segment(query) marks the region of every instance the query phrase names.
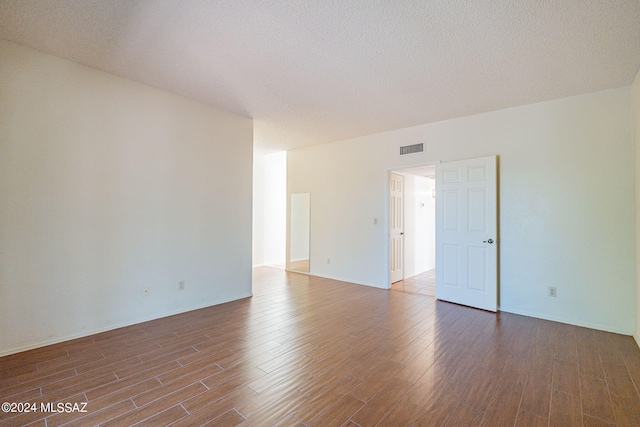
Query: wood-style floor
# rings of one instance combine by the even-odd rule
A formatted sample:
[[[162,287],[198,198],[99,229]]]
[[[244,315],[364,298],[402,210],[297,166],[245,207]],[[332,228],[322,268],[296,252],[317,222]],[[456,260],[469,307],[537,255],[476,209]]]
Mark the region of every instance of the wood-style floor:
[[[630,337],[504,313],[498,315],[442,302],[425,295],[381,290],[262,267],[254,272],[254,297],[34,350],[0,359],[0,402],[87,402],[86,413],[0,413],[0,426],[34,425],[177,426],[375,426],[613,426],[640,425],[640,350]]]
[[[392,284],[391,289],[397,291],[421,294],[435,297],[435,268],[403,280],[401,280]]]

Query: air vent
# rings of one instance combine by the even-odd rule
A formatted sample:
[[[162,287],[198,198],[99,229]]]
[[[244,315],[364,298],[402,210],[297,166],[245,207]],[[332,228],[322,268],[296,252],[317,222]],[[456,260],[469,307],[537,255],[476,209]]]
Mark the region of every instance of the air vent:
[[[400,155],[402,155],[414,153],[423,152],[423,143],[419,143],[421,144],[417,144],[405,146],[400,147]]]

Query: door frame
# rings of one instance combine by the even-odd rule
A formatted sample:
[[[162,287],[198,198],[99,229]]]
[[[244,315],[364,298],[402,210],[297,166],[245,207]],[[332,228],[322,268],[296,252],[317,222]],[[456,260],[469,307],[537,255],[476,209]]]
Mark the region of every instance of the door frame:
[[[390,178],[392,172],[397,173],[404,171],[402,170],[431,166],[441,163],[441,160],[431,161],[405,166],[387,169],[387,171],[385,182],[386,188],[385,192],[386,214],[385,228],[386,236],[385,256],[387,260],[386,266],[387,278],[387,289],[391,289],[392,282],[391,281],[391,268],[390,264],[391,254],[391,227],[390,222],[391,220],[389,212],[390,202]],[[404,214],[404,208],[403,210],[403,216]],[[403,219],[403,225],[404,223],[404,217]]]
[[[386,215],[385,228],[386,236],[385,257],[387,261],[386,265],[387,279],[387,289],[391,289],[390,252],[390,243],[391,245],[389,208],[390,204],[390,173],[396,171],[402,171],[406,169],[410,169],[428,166],[434,166],[443,162],[442,160],[433,160],[400,167],[388,168],[386,171],[385,186],[385,197]],[[501,241],[500,210],[501,201],[500,198],[500,177],[501,173],[500,166],[500,155],[496,153],[496,238],[499,243]],[[497,299],[496,303],[497,311],[500,311],[501,299],[500,295],[501,283],[501,260],[500,245],[496,255],[497,269]],[[451,161],[465,160],[465,158],[449,160]],[[479,158],[484,156],[475,156]],[[435,251],[438,250],[436,245]]]

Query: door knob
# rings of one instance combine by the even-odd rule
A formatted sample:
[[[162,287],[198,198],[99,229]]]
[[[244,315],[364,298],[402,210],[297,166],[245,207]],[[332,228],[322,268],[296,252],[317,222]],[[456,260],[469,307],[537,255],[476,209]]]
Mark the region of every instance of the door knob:
[[[494,242],[493,239],[490,238],[490,239],[483,241],[483,243],[487,243],[492,244]]]

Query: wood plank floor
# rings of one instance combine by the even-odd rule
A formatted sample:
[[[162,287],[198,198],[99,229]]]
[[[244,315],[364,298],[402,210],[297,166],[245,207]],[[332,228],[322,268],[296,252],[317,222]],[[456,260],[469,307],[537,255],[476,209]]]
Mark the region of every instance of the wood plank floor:
[[[640,426],[640,350],[629,337],[504,313],[498,315],[441,302],[424,295],[381,290],[262,267],[254,272],[254,297],[0,358],[0,402],[59,403],[87,402],[86,412],[60,412],[0,413],[0,426],[130,426],[202,426],[539,426]]]
[[[435,268],[403,280],[393,283],[391,287],[392,290],[397,291],[421,294],[435,297]]]

